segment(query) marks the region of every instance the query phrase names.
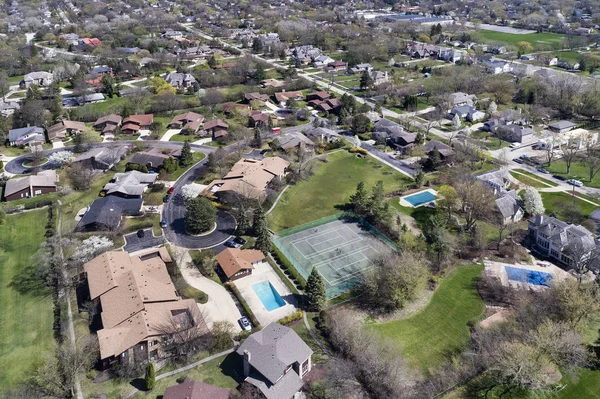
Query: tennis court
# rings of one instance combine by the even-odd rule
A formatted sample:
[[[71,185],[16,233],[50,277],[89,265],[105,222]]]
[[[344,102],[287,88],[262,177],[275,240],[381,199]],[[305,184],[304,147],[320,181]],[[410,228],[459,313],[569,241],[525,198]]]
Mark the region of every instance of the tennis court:
[[[374,266],[372,261],[382,254],[389,253],[393,249],[385,243],[378,232],[371,226],[357,219],[336,220],[316,226],[310,226],[302,230],[295,229],[294,233],[287,235],[283,232],[273,240],[276,245],[292,263],[303,277],[307,279],[313,267],[317,268],[325,282],[326,293],[329,298],[336,296],[348,290],[359,283],[363,272]]]

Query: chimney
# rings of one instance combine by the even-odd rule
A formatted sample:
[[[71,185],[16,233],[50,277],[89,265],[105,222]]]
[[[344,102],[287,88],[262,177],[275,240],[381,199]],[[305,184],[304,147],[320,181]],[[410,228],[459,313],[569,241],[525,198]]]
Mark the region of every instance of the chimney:
[[[244,376],[246,377],[250,375],[250,370],[251,366],[250,365],[251,355],[249,351],[248,350],[244,350],[243,359],[243,368]]]

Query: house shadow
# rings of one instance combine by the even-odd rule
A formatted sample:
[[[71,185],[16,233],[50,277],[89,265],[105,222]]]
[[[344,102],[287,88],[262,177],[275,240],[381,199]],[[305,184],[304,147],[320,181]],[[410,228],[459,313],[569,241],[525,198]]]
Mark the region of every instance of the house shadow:
[[[136,389],[142,392],[145,392],[146,390],[145,382],[144,378],[135,378],[130,381],[130,385]]]
[[[233,352],[225,357],[225,358],[218,367],[221,371],[223,375],[230,377],[240,384],[244,381],[242,359],[237,353]]]

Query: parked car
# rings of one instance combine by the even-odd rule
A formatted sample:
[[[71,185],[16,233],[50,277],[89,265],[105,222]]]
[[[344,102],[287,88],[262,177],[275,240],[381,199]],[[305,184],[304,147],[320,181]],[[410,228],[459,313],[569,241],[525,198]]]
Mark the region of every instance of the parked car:
[[[513,158],[513,162],[520,164],[524,164],[524,160],[519,158],[515,158],[514,160]]]
[[[237,236],[236,238],[235,236],[234,242],[239,243],[237,244],[243,245],[248,241],[243,238],[239,236]]]
[[[528,158],[529,157],[525,154],[523,154],[520,156],[521,157],[519,158],[524,160]]]
[[[536,169],[538,170],[537,171],[544,174],[548,174],[551,173],[547,170],[541,167]]]
[[[168,194],[164,196],[163,201],[165,203],[167,203],[170,199],[171,196]]]
[[[168,196],[169,195],[173,194],[175,187],[173,186],[169,188],[167,192]]]
[[[574,179],[570,179],[566,181],[567,183],[576,187],[583,187],[583,182]]]
[[[239,323],[243,330],[248,331],[250,331],[252,328],[250,321],[244,316],[239,319]]]
[[[145,233],[144,230],[141,229],[136,232],[138,233],[136,233],[138,238],[143,238],[145,237]]]
[[[161,228],[166,228],[167,226],[167,220],[164,218],[163,218],[160,223]]]
[[[237,243],[235,240],[236,239],[229,239],[223,244],[226,246],[232,248],[237,248],[241,247],[242,244]]]
[[[554,174],[554,175],[551,176],[554,177],[556,179],[563,181],[564,181],[567,179],[563,176]]]

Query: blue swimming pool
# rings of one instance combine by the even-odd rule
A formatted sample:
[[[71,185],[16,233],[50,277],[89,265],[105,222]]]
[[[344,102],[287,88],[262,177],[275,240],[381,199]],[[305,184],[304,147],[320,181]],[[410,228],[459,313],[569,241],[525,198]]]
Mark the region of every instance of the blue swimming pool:
[[[509,280],[517,281],[522,282],[526,282],[530,284],[544,286],[549,286],[549,283],[553,276],[549,273],[518,268],[508,266],[504,266],[507,273]]]
[[[284,300],[277,291],[272,285],[269,281],[264,281],[252,285],[252,288],[261,301],[265,307],[269,312],[279,308],[286,304]]]
[[[435,195],[429,191],[425,191],[418,193],[404,197],[402,198],[407,201],[415,207],[433,201],[437,199],[436,195]]]

